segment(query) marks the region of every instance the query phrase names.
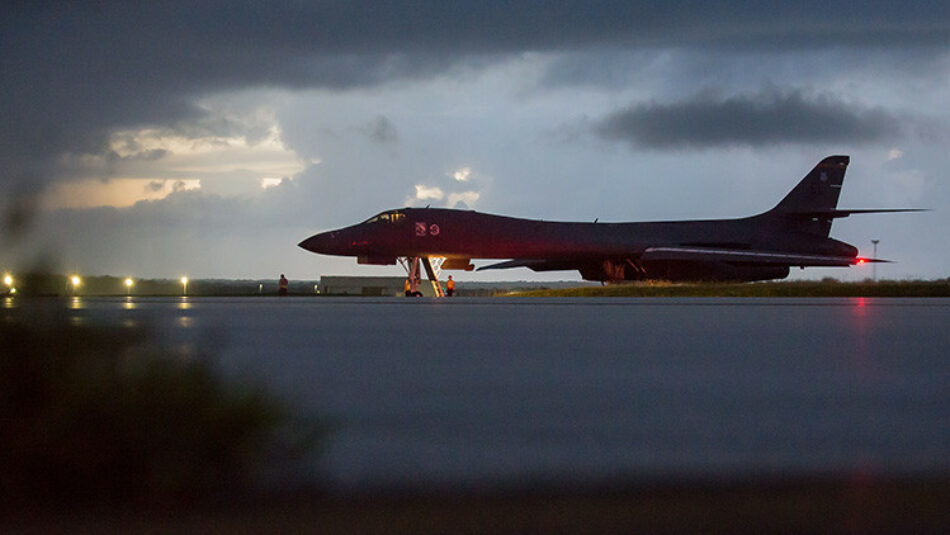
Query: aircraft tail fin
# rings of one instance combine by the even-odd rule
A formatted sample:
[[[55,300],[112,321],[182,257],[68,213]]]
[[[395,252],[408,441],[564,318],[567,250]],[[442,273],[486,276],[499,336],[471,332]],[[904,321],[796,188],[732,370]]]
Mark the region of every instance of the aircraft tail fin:
[[[835,213],[845,173],[850,160],[849,156],[838,155],[824,158],[771,210],[766,214],[781,216],[796,230],[826,237],[830,234],[832,220],[836,217],[842,217]]]

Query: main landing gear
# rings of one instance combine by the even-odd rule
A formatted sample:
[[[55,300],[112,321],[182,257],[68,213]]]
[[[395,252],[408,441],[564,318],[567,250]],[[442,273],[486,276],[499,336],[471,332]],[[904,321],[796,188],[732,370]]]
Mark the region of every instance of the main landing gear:
[[[445,293],[439,281],[442,271],[441,267],[446,258],[440,257],[417,256],[415,257],[402,257],[398,259],[400,263],[406,271],[409,283],[409,289],[407,295],[420,296],[422,295],[418,287],[421,277],[421,273],[420,264],[424,269],[432,286],[435,297],[444,297]]]

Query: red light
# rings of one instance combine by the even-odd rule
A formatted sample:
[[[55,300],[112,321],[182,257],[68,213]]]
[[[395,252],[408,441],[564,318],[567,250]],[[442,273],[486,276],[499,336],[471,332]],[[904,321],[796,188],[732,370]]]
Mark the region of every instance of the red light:
[[[863,264],[867,261],[863,258],[859,258],[857,262],[860,266],[860,264]]]

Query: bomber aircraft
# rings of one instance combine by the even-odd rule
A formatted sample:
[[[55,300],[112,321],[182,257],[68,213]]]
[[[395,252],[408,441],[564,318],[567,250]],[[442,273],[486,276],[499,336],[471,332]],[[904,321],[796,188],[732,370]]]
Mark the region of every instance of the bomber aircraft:
[[[306,250],[326,255],[355,256],[360,264],[394,265],[399,260],[406,268],[412,280],[418,279],[420,259],[435,289],[438,277],[431,267],[439,261],[441,269],[474,269],[471,259],[505,259],[478,270],[526,267],[535,271],[577,270],[585,280],[608,282],[651,279],[675,281],[753,281],[786,278],[792,266],[849,266],[866,262],[887,262],[879,259],[859,257],[856,247],[829,237],[833,219],[861,213],[921,211],[917,209],[836,209],[849,156],[830,156],[820,161],[774,208],[758,215],[736,219],[609,223],[601,222],[555,222],[508,217],[465,210],[430,208],[403,208],[384,211],[359,224],[311,236],[298,245]]]

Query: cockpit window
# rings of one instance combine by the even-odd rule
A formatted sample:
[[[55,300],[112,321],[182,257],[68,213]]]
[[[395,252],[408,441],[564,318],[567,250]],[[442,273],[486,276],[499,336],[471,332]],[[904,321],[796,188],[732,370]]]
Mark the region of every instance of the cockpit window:
[[[386,223],[399,223],[405,220],[405,214],[398,211],[387,212],[381,213],[371,218],[364,222],[365,224],[381,222]]]

